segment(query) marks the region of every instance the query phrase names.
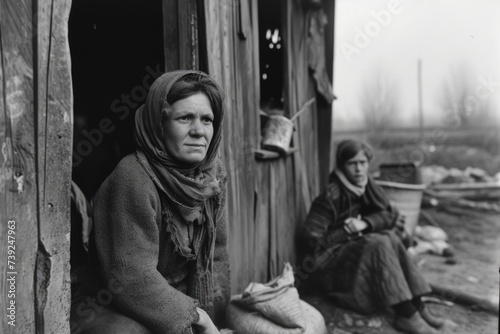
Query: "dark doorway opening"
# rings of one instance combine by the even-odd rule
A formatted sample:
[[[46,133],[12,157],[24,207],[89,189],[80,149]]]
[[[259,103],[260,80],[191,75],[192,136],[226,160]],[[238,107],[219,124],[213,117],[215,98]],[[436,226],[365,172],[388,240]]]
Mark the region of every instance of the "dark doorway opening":
[[[73,180],[78,184],[87,198],[92,198],[99,186],[112,171],[121,158],[134,151],[133,127],[135,111],[144,101],[148,90],[154,79],[164,72],[162,0],[137,1],[127,0],[73,0],[69,23],[69,40],[71,54],[74,104]]]

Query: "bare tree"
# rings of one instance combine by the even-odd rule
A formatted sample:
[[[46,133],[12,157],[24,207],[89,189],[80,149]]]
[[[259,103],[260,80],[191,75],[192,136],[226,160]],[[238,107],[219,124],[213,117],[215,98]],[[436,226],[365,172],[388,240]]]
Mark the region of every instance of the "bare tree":
[[[361,109],[367,128],[373,130],[383,130],[394,124],[395,119],[397,118],[400,107],[399,104],[399,90],[396,83],[378,70],[374,75],[370,76],[363,87],[362,94],[360,99]]]
[[[482,98],[475,93],[477,82],[467,66],[457,66],[451,70],[450,75],[444,80],[442,88],[438,96],[438,101],[444,114],[445,120],[449,125],[457,127],[466,127],[474,125],[479,125],[488,124],[488,119],[492,116],[490,100]]]

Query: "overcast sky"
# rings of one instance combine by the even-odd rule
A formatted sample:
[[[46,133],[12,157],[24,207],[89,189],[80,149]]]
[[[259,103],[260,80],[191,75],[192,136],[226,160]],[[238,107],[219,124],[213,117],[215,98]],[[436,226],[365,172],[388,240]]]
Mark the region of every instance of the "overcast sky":
[[[334,130],[360,128],[365,127],[360,106],[364,86],[378,73],[390,84],[399,100],[398,126],[418,126],[417,59],[422,60],[423,102],[426,124],[443,125],[443,112],[440,107],[439,101],[445,80],[450,79],[453,71],[466,73],[474,92],[470,102],[491,103],[498,121],[500,112],[500,1],[495,0],[336,0],[334,79],[334,92],[338,99],[334,103]]]

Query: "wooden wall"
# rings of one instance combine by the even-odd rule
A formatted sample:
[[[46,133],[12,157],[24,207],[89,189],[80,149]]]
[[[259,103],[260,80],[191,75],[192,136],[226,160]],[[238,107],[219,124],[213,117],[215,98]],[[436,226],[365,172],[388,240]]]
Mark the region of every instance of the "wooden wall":
[[[281,159],[257,161],[252,150],[260,148],[260,127],[259,110],[260,106],[258,24],[257,0],[204,0],[207,37],[208,71],[221,83],[226,93],[226,111],[223,154],[229,176],[228,214],[230,229],[231,280],[232,293],[240,293],[250,281],[265,282],[281,272],[284,261],[295,263],[295,230],[304,219],[312,200],[320,191],[322,174],[329,170],[329,159],[319,159],[319,137],[325,143],[322,147],[329,147],[331,126],[318,127],[318,113],[324,111],[314,105],[312,110],[299,118],[293,138],[293,146],[300,149],[295,153]],[[291,116],[301,108],[306,101],[314,96],[318,102],[321,97],[317,96],[313,80],[309,73],[307,59],[308,15],[300,1],[283,0],[284,11],[286,60],[284,65],[285,77],[285,95],[286,115]]]
[[[71,0],[3,0],[0,4],[0,255],[0,308],[6,310],[9,304],[7,277],[14,275],[16,279],[16,327],[9,326],[6,316],[0,319],[0,333],[69,333],[70,286],[69,269],[69,216],[73,114],[67,24]],[[208,0],[170,1],[164,0],[164,4],[177,4],[175,11],[189,13],[205,27],[199,34],[195,25],[165,25],[165,32],[176,28],[178,36],[188,35],[192,48],[165,53],[166,67],[205,67],[222,85],[226,93],[225,105],[227,112],[224,125],[225,136],[222,154],[230,177],[227,208],[230,227],[230,241],[232,293],[239,293],[251,281],[265,282],[281,272],[284,261],[295,262],[295,230],[304,219],[312,200],[319,192],[330,162],[322,157],[322,152],[328,151],[330,143],[329,104],[322,104],[307,65],[308,15],[300,0],[283,0],[284,8],[286,55],[284,64],[286,115],[291,116],[310,98],[315,97],[317,102],[312,111],[298,118],[292,144],[299,151],[281,159],[261,161],[255,159],[254,150],[260,146],[258,17],[256,0]],[[15,221],[15,268],[7,268],[9,221]],[[170,35],[165,35],[166,51]],[[178,51],[179,58],[171,58]]]
[[[1,168],[0,179],[0,293],[1,297],[0,308],[5,311],[13,300],[16,307],[15,328],[7,323],[14,318],[0,317],[0,333],[64,333],[69,331],[70,280],[69,275],[69,197],[71,166],[72,116],[72,99],[67,29],[70,1],[5,0],[0,3],[0,164]],[[10,276],[15,276],[15,297],[7,298],[11,285],[6,281]],[[8,243],[9,221],[15,221],[15,239]],[[10,258],[13,262],[7,262],[8,246],[15,246],[15,258]]]

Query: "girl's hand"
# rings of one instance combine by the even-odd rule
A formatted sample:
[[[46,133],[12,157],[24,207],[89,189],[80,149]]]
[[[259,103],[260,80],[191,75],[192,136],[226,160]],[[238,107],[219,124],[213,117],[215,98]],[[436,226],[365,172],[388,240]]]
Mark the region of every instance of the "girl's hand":
[[[398,216],[395,223],[395,227],[400,231],[405,231],[405,216],[403,215],[398,215]]]
[[[367,228],[368,228],[368,223],[360,219],[351,217],[347,219],[346,218],[344,228],[348,234],[353,235],[355,235],[361,232]]]
[[[193,326],[195,330],[195,333],[200,334],[220,334],[219,330],[216,327],[208,315],[203,309],[199,308],[196,309],[199,315],[199,318],[198,322],[194,323]]]

